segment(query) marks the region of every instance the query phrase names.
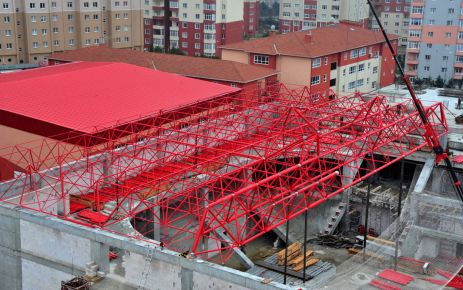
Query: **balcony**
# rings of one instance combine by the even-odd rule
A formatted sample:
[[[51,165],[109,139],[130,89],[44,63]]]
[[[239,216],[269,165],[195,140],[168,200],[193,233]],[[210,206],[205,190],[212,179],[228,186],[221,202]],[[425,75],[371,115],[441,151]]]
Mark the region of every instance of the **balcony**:
[[[406,52],[409,53],[413,53],[411,54],[415,53],[419,53],[420,51],[419,47],[417,48],[411,48],[407,47]]]
[[[407,76],[415,76],[416,78],[417,74],[417,71],[415,70],[406,70],[405,73]]]
[[[417,58],[407,58],[406,60],[406,64],[409,65],[418,65],[419,61]]]
[[[463,79],[463,73],[454,73],[454,74],[453,78],[459,80]]]
[[[455,68],[463,68],[463,62],[456,62],[454,65]]]

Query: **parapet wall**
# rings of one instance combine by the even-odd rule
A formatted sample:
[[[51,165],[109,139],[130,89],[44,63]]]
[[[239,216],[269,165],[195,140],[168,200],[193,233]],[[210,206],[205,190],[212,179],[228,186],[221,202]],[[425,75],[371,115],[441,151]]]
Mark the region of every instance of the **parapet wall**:
[[[144,242],[123,237],[106,232],[77,225],[40,213],[33,212],[4,205],[0,205],[0,225],[2,232],[0,243],[0,290],[42,290],[59,289],[62,280],[66,280],[78,275],[84,275],[85,264],[94,260],[104,272],[110,273],[108,255],[109,247],[115,247],[124,251],[123,264],[125,275],[118,278],[125,286],[137,287],[142,279],[141,275],[146,262],[145,258],[152,246]],[[257,289],[268,290],[293,288],[274,282],[267,284],[261,284],[262,278],[204,261],[180,257],[177,253],[168,250],[155,247],[152,256],[150,273],[146,281],[146,289],[176,289],[180,290],[205,289]],[[112,273],[106,279],[112,279]]]

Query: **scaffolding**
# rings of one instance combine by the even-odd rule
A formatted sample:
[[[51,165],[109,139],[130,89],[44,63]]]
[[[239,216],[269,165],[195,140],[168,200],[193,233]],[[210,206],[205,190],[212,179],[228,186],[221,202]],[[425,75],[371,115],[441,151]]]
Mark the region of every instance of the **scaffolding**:
[[[390,104],[384,96],[365,96],[359,93],[338,97],[333,94],[312,94],[307,87],[294,89],[279,85],[257,92],[244,92],[200,102],[170,111],[163,111],[129,122],[122,121],[115,127],[98,134],[71,134],[54,139],[44,139],[31,145],[24,144],[1,149],[0,156],[25,170],[15,178],[1,184],[0,201],[56,216],[67,221],[98,228],[163,246],[181,252],[187,251],[199,257],[224,262],[239,248],[301,214],[332,198],[386,167],[427,146],[423,124],[411,101]],[[426,115],[440,137],[448,131],[443,108],[440,103],[425,108]]]

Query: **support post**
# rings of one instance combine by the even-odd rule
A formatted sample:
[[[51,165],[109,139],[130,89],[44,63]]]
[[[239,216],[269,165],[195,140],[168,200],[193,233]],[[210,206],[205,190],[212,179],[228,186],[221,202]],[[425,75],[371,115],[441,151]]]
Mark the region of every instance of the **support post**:
[[[289,231],[289,227],[290,225],[289,218],[286,222],[286,232],[285,249],[285,254],[284,271],[284,283],[282,284],[286,285],[287,279],[287,267],[288,249]]]
[[[369,205],[370,195],[371,186],[371,182],[367,180],[368,183],[367,192],[366,204],[365,219],[364,238],[363,243],[363,259],[365,262],[366,252],[367,241],[368,225]]]
[[[398,212],[395,230],[396,231],[395,240],[395,247],[394,266],[394,270],[397,271],[398,248],[399,231],[400,223],[401,208],[402,204],[403,190],[403,185],[404,165],[404,159],[401,160],[400,181],[399,195],[398,206]]]
[[[305,212],[304,231],[304,238],[303,257],[303,283],[305,283],[306,279],[306,264],[307,256],[306,258],[307,246],[307,223],[308,215],[308,211],[307,208]]]

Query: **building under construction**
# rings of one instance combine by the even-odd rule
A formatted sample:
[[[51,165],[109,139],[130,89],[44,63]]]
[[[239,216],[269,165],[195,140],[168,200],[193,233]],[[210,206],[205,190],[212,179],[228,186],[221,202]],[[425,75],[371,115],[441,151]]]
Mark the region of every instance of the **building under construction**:
[[[452,185],[445,170],[435,165],[421,117],[410,99],[358,93],[342,96],[311,93],[308,88],[289,89],[282,85],[264,86],[253,92],[242,92],[237,89],[122,64],[100,63],[73,63],[59,66],[10,74],[0,79],[0,120],[4,136],[23,136],[27,142],[3,147],[0,151],[3,181],[0,185],[0,254],[0,289],[58,289],[77,289],[65,283],[77,276],[98,289],[315,289],[324,286],[347,289],[374,287],[397,290],[402,285],[424,289],[449,284],[461,287],[458,273],[463,252],[462,204],[452,196]],[[449,128],[443,103],[432,103],[424,107],[426,116],[439,139],[448,140]],[[452,123],[449,130],[461,135],[462,129]]]

